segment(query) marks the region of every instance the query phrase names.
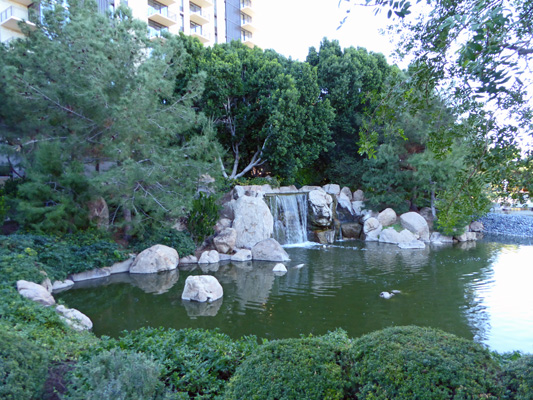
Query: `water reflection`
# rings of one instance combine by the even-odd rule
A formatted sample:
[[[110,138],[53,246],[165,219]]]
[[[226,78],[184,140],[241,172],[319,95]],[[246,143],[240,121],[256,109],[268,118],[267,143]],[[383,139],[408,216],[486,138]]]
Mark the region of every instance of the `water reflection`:
[[[529,307],[529,284],[533,277],[533,269],[528,262],[533,256],[533,247],[484,241],[473,245],[428,246],[424,249],[404,250],[389,244],[346,241],[328,247],[312,246],[307,248],[295,247],[287,249],[291,257],[286,276],[275,276],[272,271],[275,263],[223,263],[189,267],[175,272],[148,276],[113,276],[102,281],[91,281],[76,285],[75,289],[57,296],[73,307],[79,309],[93,319],[96,334],[118,335],[121,330],[149,326],[219,328],[233,337],[251,334],[269,338],[296,337],[301,334],[322,334],[339,326],[355,337],[368,332],[390,326],[412,324],[435,327],[488,344],[492,348],[501,351],[515,349],[533,352],[533,308]],[[206,273],[215,275],[224,288],[224,299],[213,303],[182,302],[181,294],[186,276]],[[380,299],[379,292],[400,289],[402,293],[389,300]],[[304,268],[294,268],[300,264],[305,264]]]

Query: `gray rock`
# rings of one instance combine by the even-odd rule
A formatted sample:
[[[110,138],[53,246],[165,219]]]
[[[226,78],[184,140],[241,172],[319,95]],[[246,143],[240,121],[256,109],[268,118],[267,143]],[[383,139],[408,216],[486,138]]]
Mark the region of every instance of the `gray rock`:
[[[209,251],[204,251],[201,255],[199,261],[198,259],[198,264],[211,264],[218,263],[220,260],[219,253],[215,250],[211,250]]]
[[[328,184],[323,186],[323,189],[326,193],[337,196],[340,194],[341,190],[340,186],[337,184]]]
[[[437,232],[433,232],[430,237],[430,242],[436,244],[438,244],[453,243],[454,241],[453,237],[449,236],[442,235],[441,233]]]
[[[252,254],[251,250],[247,249],[239,249],[235,254],[231,256],[231,261],[240,262],[251,261],[252,259]]]
[[[332,244],[335,240],[335,230],[329,229],[331,230],[315,231],[314,232],[316,238],[316,241],[321,244]]]
[[[323,189],[319,186],[312,186],[306,185],[299,189],[299,192],[309,192],[315,190],[321,190]]]
[[[353,201],[351,202],[352,206],[352,209],[354,213],[354,215],[358,216],[362,216],[365,210],[365,205],[363,201]]]
[[[277,262],[281,262],[290,261],[289,255],[287,253],[277,241],[271,238],[262,241],[256,244],[252,249],[252,256],[253,260],[273,261]]]
[[[198,262],[198,261],[197,257],[193,255],[189,255],[180,259],[179,263],[180,265],[191,264],[197,264]]]
[[[319,227],[328,227],[332,224],[333,220],[333,214],[332,210],[333,198],[323,190],[314,190],[309,192],[308,203],[308,221],[311,225]]]
[[[377,219],[378,218],[370,217],[365,222],[363,227],[363,231],[366,237],[365,238],[366,241],[377,241],[379,240],[379,236],[382,230],[382,226]]]
[[[135,258],[131,257],[121,262],[116,263],[109,267],[109,271],[111,275],[116,274],[128,272]]]
[[[235,186],[233,189],[233,199],[237,200],[240,198],[245,196],[245,191],[244,187],[240,186]]]
[[[341,190],[341,194],[343,194],[347,197],[350,202],[353,200],[353,195],[351,191],[348,187],[343,187]]]
[[[339,219],[346,218],[344,219],[349,218],[355,215],[355,213],[353,209],[351,201],[346,194],[341,192],[337,198],[337,214]]]
[[[67,290],[73,286],[74,282],[69,279],[67,279],[63,281],[54,281],[52,287],[52,292],[59,292]]]
[[[362,225],[358,223],[345,223],[341,225],[342,234],[343,238],[348,239],[358,239],[360,236],[363,229]]]
[[[47,276],[41,283],[40,285],[44,287],[49,293],[52,293],[53,289],[53,286],[51,281]]]
[[[282,273],[287,273],[287,269],[285,265],[281,263],[279,263],[275,265],[273,269],[273,272]]]
[[[454,237],[458,240],[457,241],[461,242],[476,241],[478,238],[476,232],[466,232],[461,235],[457,236]]]
[[[235,247],[237,238],[237,231],[232,228],[226,228],[217,234],[213,240],[215,247],[219,253],[227,254],[233,251]]]
[[[200,275],[196,276],[189,276],[186,280],[184,290],[182,294],[182,299],[191,301],[204,302],[208,301],[212,302],[222,297],[223,295],[223,289],[222,287],[216,278],[210,275]]]
[[[359,189],[354,192],[353,191],[352,200],[355,201],[359,201],[363,202],[365,200],[364,193],[363,191]]]
[[[269,208],[262,198],[245,196],[238,199],[233,205],[235,218],[232,225],[237,233],[237,237],[235,247],[240,248],[251,248],[257,243],[265,239],[270,238],[273,232],[273,218]]]
[[[233,221],[228,218],[221,218],[216,224],[214,228],[214,229],[217,234],[227,228],[230,228]]]
[[[74,274],[71,274],[69,278],[73,281],[76,282],[88,280],[104,278],[110,276],[110,271],[109,267],[104,267],[106,268],[99,268]]]
[[[295,185],[291,185],[289,186],[284,186],[279,188],[278,193],[295,193],[299,192]]]
[[[397,215],[395,211],[391,208],[388,208],[379,213],[379,214],[377,218],[380,223],[381,223],[383,227],[386,227],[395,224],[397,220]]]
[[[230,261],[232,256],[233,255],[227,254],[220,254],[219,252],[219,258],[220,262],[226,261]]]
[[[129,270],[130,273],[136,273],[145,274],[171,270],[176,269],[179,263],[179,256],[176,250],[168,246],[157,244],[143,251],[136,257]]]
[[[383,230],[382,231],[379,236],[379,242],[395,244],[412,242],[418,239],[409,231],[405,229],[400,232],[396,231],[394,228],[390,227]]]
[[[36,283],[23,280],[20,280],[16,283],[19,294],[26,298],[39,303],[45,306],[50,306],[55,304],[55,300],[48,290],[44,287]]]
[[[484,227],[482,222],[478,221],[475,221],[470,224],[469,229],[472,232],[482,232],[484,231]]]
[[[56,307],[56,313],[60,314],[60,318],[68,325],[74,329],[79,331],[88,330],[92,329],[93,325],[92,321],[83,313],[76,309],[67,308],[61,304]]]
[[[429,242],[429,227],[426,220],[419,214],[415,212],[408,212],[400,216],[400,221],[403,228],[407,229],[413,233],[421,240],[425,242]]]

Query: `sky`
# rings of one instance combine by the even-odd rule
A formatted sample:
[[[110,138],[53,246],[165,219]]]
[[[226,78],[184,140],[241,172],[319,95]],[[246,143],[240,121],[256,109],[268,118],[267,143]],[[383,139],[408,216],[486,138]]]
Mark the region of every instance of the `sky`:
[[[385,14],[374,15],[373,8],[369,7],[357,7],[351,11],[345,23],[339,30],[340,21],[346,16],[347,4],[344,0],[339,7],[339,0],[255,0],[253,4],[257,14],[254,22],[259,29],[257,39],[261,48],[271,48],[284,55],[304,62],[310,46],[318,48],[323,37],[339,40],[341,47],[364,47],[371,51],[383,53],[391,63],[390,53],[394,50],[387,37],[380,35],[379,30],[386,27],[387,19]]]

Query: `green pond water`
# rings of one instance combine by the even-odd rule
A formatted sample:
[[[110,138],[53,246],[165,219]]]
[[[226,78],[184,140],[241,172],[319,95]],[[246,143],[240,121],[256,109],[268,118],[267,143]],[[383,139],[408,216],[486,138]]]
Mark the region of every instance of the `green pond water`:
[[[118,336],[122,330],[133,330],[144,326],[182,328],[217,328],[235,338],[249,334],[271,339],[323,334],[338,327],[344,328],[352,338],[385,327],[411,324],[434,327],[480,342],[499,352],[518,350],[533,354],[533,244],[526,242],[504,243],[489,238],[478,242],[435,247],[430,245],[424,250],[401,250],[396,245],[347,241],[326,247],[311,245],[287,248],[291,261],[287,263],[288,273],[280,277],[271,271],[275,263],[228,263],[200,266],[150,276],[122,274],[103,279],[79,283],[72,289],[57,295],[58,299],[88,315],[94,323],[94,332],[98,335]],[[211,304],[182,301],[181,295],[186,277],[192,274],[212,274],[219,280],[224,290],[224,298]],[[378,297],[381,291],[401,290],[401,294],[387,300]]]

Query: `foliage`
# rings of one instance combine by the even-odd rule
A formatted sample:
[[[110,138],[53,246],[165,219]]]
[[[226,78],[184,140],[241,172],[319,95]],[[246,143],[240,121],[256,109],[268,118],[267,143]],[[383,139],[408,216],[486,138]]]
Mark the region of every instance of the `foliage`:
[[[346,373],[350,367],[348,352],[351,346],[351,342],[344,331],[338,330],[321,337],[312,337],[297,339],[276,340],[263,345],[252,355],[241,364],[228,384],[224,399],[277,399],[284,400],[301,398],[310,399],[345,399]]]
[[[257,343],[255,337],[247,337],[235,341],[216,330],[212,331],[188,329],[183,330],[143,328],[126,334],[117,340],[110,340],[103,345],[109,348],[118,347],[122,349],[150,354],[156,361],[162,365],[161,379],[176,392],[198,399],[210,399],[221,394],[227,382],[233,374],[240,363],[257,349]]]
[[[491,357],[489,352],[473,342],[438,330],[411,326],[389,328],[363,336],[355,341],[353,347],[354,364],[352,382],[353,393],[357,398],[388,399],[475,399],[479,398],[500,399],[503,393],[502,388],[499,384],[499,366]]]
[[[4,325],[0,324],[0,398],[8,400],[31,399],[39,399],[46,377],[48,370],[48,362],[47,353],[37,345],[33,343],[19,334],[9,331]]]
[[[128,352],[117,349],[108,350],[94,356],[87,361],[80,362],[70,376],[67,394],[63,397],[67,400],[89,400],[112,399],[122,400],[153,399],[157,398],[162,386],[158,378],[161,366],[146,355],[132,352]]]
[[[3,274],[7,274],[14,281],[18,279],[34,280],[40,277],[36,282],[40,283],[43,279],[43,275],[37,272],[41,270],[45,271],[51,280],[63,280],[70,274],[112,265],[117,262],[125,260],[129,256],[116,243],[96,232],[87,231],[87,232],[68,235],[61,237],[33,235],[22,235],[18,234],[0,238],[0,254],[1,260],[0,267]]]
[[[188,218],[188,227],[196,242],[201,244],[206,238],[214,234],[214,227],[219,217],[220,206],[218,205],[214,196],[207,195],[201,191],[197,198],[193,200],[191,212]]]
[[[180,82],[184,90],[179,94],[174,91],[177,77],[183,75],[182,64],[188,56],[184,45],[176,38],[160,41],[148,41],[146,25],[133,17],[127,8],[120,8],[112,15],[97,13],[93,2],[69,1],[69,8],[63,8],[59,3],[43,1],[44,17],[35,30],[27,31],[27,39],[14,42],[8,49],[2,46],[0,68],[0,90],[5,101],[0,106],[1,132],[4,143],[36,168],[44,164],[38,160],[47,148],[60,148],[60,157],[55,159],[50,152],[44,165],[53,166],[53,180],[47,180],[46,170],[29,174],[24,201],[32,215],[45,214],[51,221],[38,229],[67,231],[83,225],[81,213],[62,220],[61,216],[86,209],[85,198],[80,189],[87,189],[91,195],[105,197],[112,213],[112,223],[116,226],[124,226],[127,236],[149,224],[185,216],[191,203],[199,175],[211,172],[216,144],[205,118],[193,108],[193,102],[198,99],[203,88],[204,74],[195,74]],[[94,171],[89,178],[91,186],[84,185],[84,172],[76,166],[84,163],[85,171]],[[39,218],[33,218],[28,224],[38,225]]]
[[[505,364],[503,368],[503,379],[506,390],[506,398],[520,400],[524,400],[533,398],[533,355],[524,355]]]
[[[317,84],[316,69],[305,63],[288,60],[271,50],[263,51],[257,47],[251,49],[239,42],[235,41],[229,44],[216,45],[206,51],[205,61],[199,67],[207,72],[206,88],[200,106],[208,116],[213,118],[220,142],[231,155],[229,173],[225,168],[221,157],[223,175],[231,179],[239,178],[268,162],[272,172],[290,178],[300,169],[316,159],[320,152],[328,148],[330,141],[328,126],[334,116],[328,101],[320,101],[320,90]]]
[[[185,232],[181,232],[171,227],[152,227],[146,230],[145,230],[143,234],[136,237],[130,244],[133,250],[137,252],[140,252],[157,244],[165,245],[174,249],[178,252],[179,256],[181,257],[193,254],[195,249],[195,245],[189,234]]]
[[[90,186],[88,180],[83,174],[81,165],[75,163],[65,164],[65,157],[58,143],[43,143],[36,151],[33,158],[33,163],[26,168],[27,180],[18,186],[17,207],[17,218],[22,226],[40,233],[58,234],[88,228],[88,212],[86,204],[89,200]]]

